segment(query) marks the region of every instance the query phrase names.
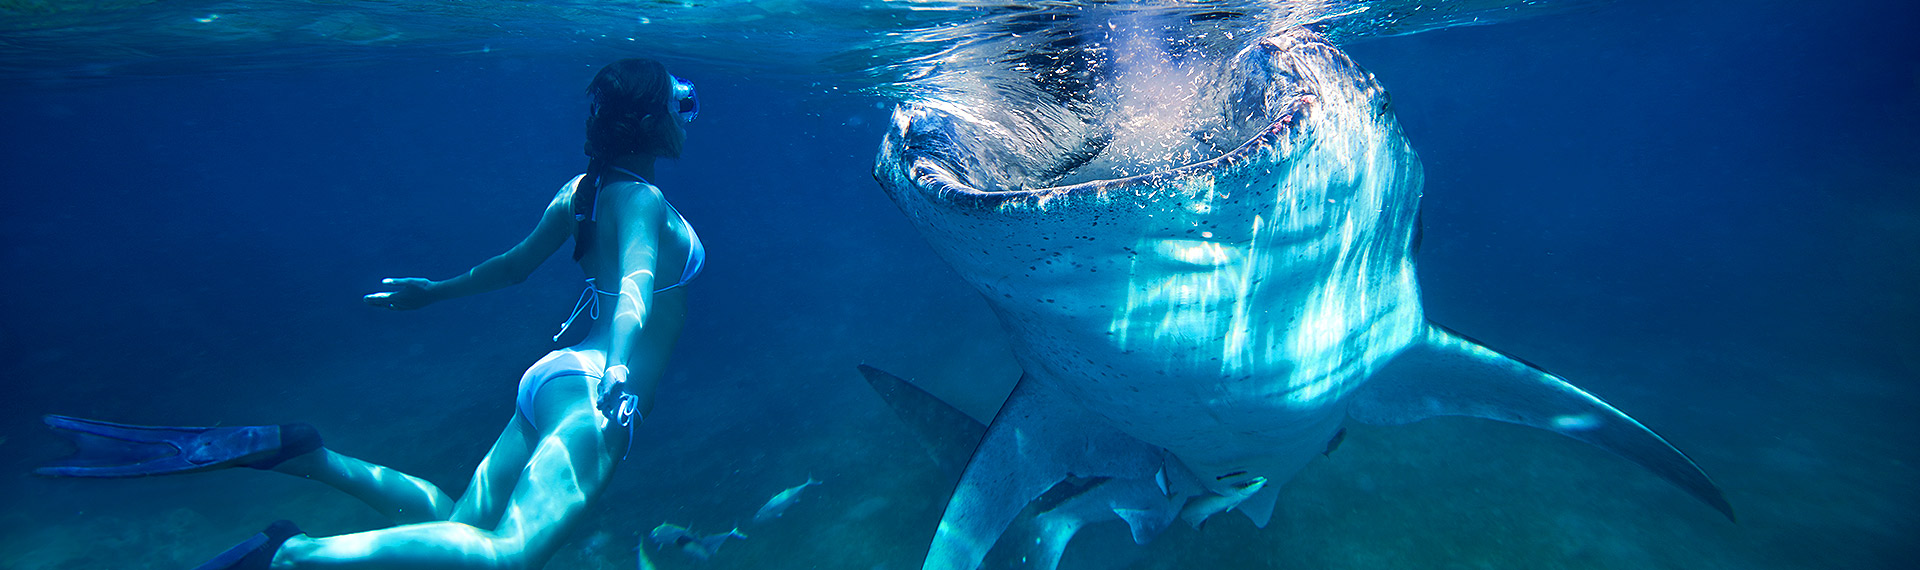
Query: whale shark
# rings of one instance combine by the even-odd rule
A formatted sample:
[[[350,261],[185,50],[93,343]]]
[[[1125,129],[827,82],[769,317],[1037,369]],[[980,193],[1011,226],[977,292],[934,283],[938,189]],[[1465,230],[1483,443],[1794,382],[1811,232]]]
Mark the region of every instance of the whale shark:
[[[1037,112],[986,113],[941,100],[905,101],[896,106],[876,160],[874,178],[937,254],[989,301],[1023,374],[980,436],[946,504],[923,567],[929,570],[980,568],[998,542],[1016,551],[1008,565],[1053,569],[1072,535],[1088,524],[1119,519],[1142,545],[1177,521],[1197,524],[1234,510],[1265,526],[1281,487],[1310,461],[1337,446],[1346,421],[1395,426],[1438,416],[1478,417],[1544,429],[1604,449],[1642,466],[1731,519],[1732,505],[1696,463],[1646,426],[1566,380],[1425,319],[1415,269],[1424,170],[1377,79],[1328,40],[1304,27],[1267,36],[1225,59],[1175,112],[1179,125],[1147,153],[1123,130],[1085,129],[1080,139],[1032,144],[1033,135],[1066,132]],[[925,402],[925,397],[898,397],[902,384],[868,373],[891,402]],[[1168,165],[1169,156],[1198,159]]]

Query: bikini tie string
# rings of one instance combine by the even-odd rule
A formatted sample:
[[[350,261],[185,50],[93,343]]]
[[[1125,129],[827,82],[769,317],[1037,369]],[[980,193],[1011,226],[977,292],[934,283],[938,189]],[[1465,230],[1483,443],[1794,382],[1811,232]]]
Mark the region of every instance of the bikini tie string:
[[[559,332],[552,338],[556,343],[568,330],[582,312],[587,312],[591,319],[598,319],[598,300],[590,284],[582,292],[568,319],[561,324]]]
[[[552,337],[556,343],[563,336],[580,315],[584,312],[593,320],[598,320],[599,295],[617,295],[617,293],[602,291],[598,289],[593,278],[587,278],[587,283],[568,319],[561,324],[560,331]]]

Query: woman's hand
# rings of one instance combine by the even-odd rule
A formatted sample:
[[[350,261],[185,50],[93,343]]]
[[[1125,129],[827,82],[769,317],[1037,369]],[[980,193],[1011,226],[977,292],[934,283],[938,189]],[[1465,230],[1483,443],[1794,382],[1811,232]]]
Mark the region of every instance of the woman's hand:
[[[387,278],[382,280],[382,285],[397,288],[393,291],[378,292],[366,295],[362,298],[368,304],[395,310],[413,310],[429,305],[437,300],[429,289],[437,283],[431,280],[422,278]]]
[[[596,406],[605,417],[622,426],[630,426],[638,411],[638,396],[631,393],[628,383],[629,370],[626,365],[615,365],[605,369],[603,378],[597,387]]]

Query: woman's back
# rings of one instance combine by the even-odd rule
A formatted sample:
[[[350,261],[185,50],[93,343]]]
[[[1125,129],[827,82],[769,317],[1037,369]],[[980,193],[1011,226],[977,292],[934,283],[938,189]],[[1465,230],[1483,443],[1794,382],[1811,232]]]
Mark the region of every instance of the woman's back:
[[[602,315],[594,321],[585,339],[573,346],[581,349],[610,350],[615,322],[623,318],[641,318],[640,334],[631,338],[632,379],[653,385],[663,372],[665,362],[681,330],[686,310],[685,281],[697,274],[704,257],[696,232],[656,187],[627,173],[604,176],[598,193],[585,192],[581,185],[590,183],[591,175],[575,179],[567,210],[585,213],[594,223],[578,225],[576,231],[592,232],[591,237],[576,235],[575,240],[588,242],[577,259],[584,273],[601,293],[653,295],[650,303],[630,305],[646,307],[644,315]],[[620,306],[611,295],[599,301],[605,309]],[[571,200],[586,200],[591,193],[595,204],[572,204]]]

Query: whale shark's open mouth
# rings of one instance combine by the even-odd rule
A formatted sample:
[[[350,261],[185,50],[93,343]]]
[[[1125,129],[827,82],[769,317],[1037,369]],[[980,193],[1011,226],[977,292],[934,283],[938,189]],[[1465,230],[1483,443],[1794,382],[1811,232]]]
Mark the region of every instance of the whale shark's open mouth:
[[[887,152],[897,152],[896,173],[931,199],[964,207],[1044,206],[1065,198],[1083,195],[1114,199],[1129,195],[1148,197],[1152,190],[1291,148],[1318,102],[1316,79],[1299,60],[1339,53],[1319,37],[1301,30],[1262,41],[1223,62],[1149,62],[1113,72],[1112,79],[1088,86],[1096,93],[1061,100],[1036,94],[1017,105],[976,106],[938,99],[906,105],[897,110]],[[878,175],[885,176],[889,161],[883,158]]]
[[[944,200],[981,206],[1002,206],[1014,204],[1042,205],[1064,196],[1097,194],[1105,196],[1127,188],[1156,186],[1198,176],[1246,161],[1273,150],[1295,132],[1304,114],[1310,110],[1313,100],[1311,96],[1301,96],[1288,103],[1279,116],[1239,146],[1209,159],[1146,173],[1113,177],[1126,172],[1111,165],[1078,168],[1069,173],[1069,179],[1091,178],[1082,182],[1033,188],[1022,188],[994,175],[1009,172],[1004,168],[996,168],[962,156],[933,154],[914,164],[910,176],[923,191]]]

